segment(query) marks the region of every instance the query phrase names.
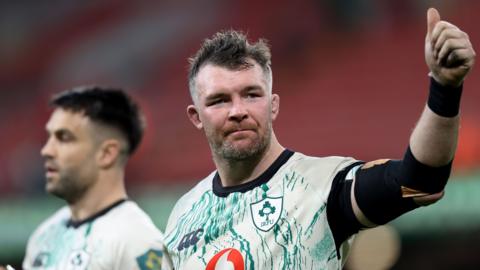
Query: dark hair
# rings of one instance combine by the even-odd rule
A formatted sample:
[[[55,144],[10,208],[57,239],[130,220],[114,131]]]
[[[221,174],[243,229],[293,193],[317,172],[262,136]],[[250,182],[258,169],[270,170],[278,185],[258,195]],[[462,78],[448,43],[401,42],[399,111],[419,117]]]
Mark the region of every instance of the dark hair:
[[[144,125],[144,119],[140,112],[137,104],[121,89],[107,88],[103,88],[96,86],[90,87],[81,87],[59,93],[53,97],[50,103],[52,106],[76,112],[82,112],[93,121],[115,128],[121,132],[127,140],[128,144],[128,154],[131,155],[136,149],[140,142],[143,135]]]
[[[263,39],[259,39],[256,43],[250,44],[245,34],[240,31],[230,30],[218,32],[209,39],[205,39],[201,47],[194,56],[189,59],[190,66],[188,75],[190,90],[193,97],[193,82],[201,67],[208,63],[232,69],[249,68],[252,64],[247,61],[251,58],[258,63],[266,74],[270,74],[271,70],[271,55],[267,40]]]

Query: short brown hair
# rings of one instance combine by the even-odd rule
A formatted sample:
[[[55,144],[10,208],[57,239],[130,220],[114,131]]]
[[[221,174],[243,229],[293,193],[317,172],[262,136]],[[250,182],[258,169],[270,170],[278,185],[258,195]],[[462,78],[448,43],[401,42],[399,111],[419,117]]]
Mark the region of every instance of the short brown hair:
[[[128,143],[128,154],[131,155],[137,148],[141,141],[143,135],[145,124],[143,116],[138,106],[128,94],[124,90],[117,88],[112,88],[96,86],[81,86],[61,92],[53,97],[50,103],[53,107],[76,112],[81,112],[91,120],[100,124],[117,129],[124,136]]]
[[[260,39],[256,43],[250,44],[245,34],[241,31],[230,30],[218,32],[209,39],[205,39],[201,47],[194,56],[189,59],[190,67],[188,76],[190,92],[193,99],[195,90],[194,84],[194,80],[201,67],[209,63],[234,70],[245,68],[252,66],[248,59],[252,59],[258,63],[267,76],[267,80],[271,86],[271,54],[267,39]]]

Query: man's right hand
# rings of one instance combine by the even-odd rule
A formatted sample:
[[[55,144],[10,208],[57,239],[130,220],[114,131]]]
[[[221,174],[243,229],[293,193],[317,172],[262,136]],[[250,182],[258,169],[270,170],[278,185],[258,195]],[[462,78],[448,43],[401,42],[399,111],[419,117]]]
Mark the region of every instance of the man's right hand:
[[[427,24],[428,28],[425,43],[425,56],[426,62],[430,70],[430,75],[440,84],[446,86],[457,87],[461,85],[465,77],[473,66],[475,61],[475,53],[471,43],[467,34],[454,25],[445,21],[441,21],[438,11],[431,7],[427,12]]]

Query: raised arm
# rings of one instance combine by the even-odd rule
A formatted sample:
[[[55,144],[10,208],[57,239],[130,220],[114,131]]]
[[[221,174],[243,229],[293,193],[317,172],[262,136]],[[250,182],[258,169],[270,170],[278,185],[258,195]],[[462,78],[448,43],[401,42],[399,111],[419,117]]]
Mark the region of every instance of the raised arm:
[[[468,35],[452,24],[441,20],[438,11],[430,7],[427,13],[427,33],[425,41],[425,58],[430,71],[430,91],[429,98],[421,116],[411,135],[408,147],[403,160],[395,161],[383,160],[365,163],[358,171],[353,186],[351,196],[353,210],[360,223],[369,227],[385,223],[400,215],[421,205],[426,205],[438,201],[443,195],[443,189],[449,177],[458,137],[460,100],[464,79],[474,64],[475,53],[469,39]]]
[[[410,138],[410,147],[417,160],[427,165],[436,167],[445,165],[453,159],[456,147],[459,122],[458,111],[463,80],[473,65],[475,53],[469,40],[468,35],[452,24],[440,20],[440,16],[436,9],[430,8],[427,14],[428,28],[425,43],[425,58],[430,71],[429,75],[433,78],[428,104]]]

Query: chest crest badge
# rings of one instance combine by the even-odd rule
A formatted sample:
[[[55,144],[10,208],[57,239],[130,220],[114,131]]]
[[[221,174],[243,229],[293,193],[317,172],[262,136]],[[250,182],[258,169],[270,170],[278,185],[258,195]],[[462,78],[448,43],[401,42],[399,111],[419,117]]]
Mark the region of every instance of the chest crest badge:
[[[90,257],[90,256],[86,251],[82,250],[76,250],[71,253],[68,258],[66,270],[83,270],[87,269],[89,263]]]
[[[266,232],[273,228],[280,218],[283,208],[283,197],[267,197],[261,200],[250,204],[252,219],[255,226],[260,230]]]

